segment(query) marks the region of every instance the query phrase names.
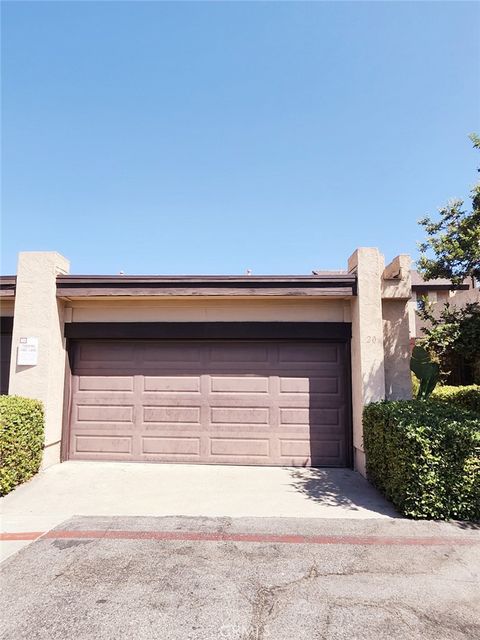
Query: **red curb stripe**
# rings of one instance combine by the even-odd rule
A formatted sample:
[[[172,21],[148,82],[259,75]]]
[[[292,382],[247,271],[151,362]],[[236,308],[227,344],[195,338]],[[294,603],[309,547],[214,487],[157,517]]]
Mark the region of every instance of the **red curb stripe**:
[[[44,535],[44,532],[11,532],[9,533],[0,533],[0,541],[5,541],[26,540],[34,540],[40,536]]]
[[[216,532],[166,531],[149,531],[99,530],[90,531],[86,530],[73,531],[63,530],[52,530],[44,534],[43,538],[52,539],[82,539],[143,540],[176,541],[246,542],[261,543],[306,544],[329,545],[335,544],[346,545],[428,546],[436,546],[457,545],[464,546],[480,544],[480,537],[476,539],[455,537],[404,537],[368,536],[316,536],[288,534],[251,534]]]

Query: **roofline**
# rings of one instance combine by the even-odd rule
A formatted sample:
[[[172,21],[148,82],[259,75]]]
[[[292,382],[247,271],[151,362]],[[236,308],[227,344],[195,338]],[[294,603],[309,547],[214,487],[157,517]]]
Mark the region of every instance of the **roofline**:
[[[15,296],[16,284],[16,276],[0,276],[0,297],[5,298],[10,298]]]
[[[191,296],[202,295],[219,296],[284,295],[333,296],[342,297],[356,295],[356,276],[352,274],[330,274],[321,275],[277,275],[271,276],[177,275],[169,276],[147,275],[115,275],[65,275],[57,276],[57,293],[58,297],[167,296]]]
[[[175,283],[183,282],[187,283],[234,282],[238,283],[279,282],[314,282],[316,283],[328,281],[336,282],[340,281],[355,282],[355,276],[347,273],[328,273],[317,275],[207,275],[98,275],[61,275],[57,276],[57,283],[69,282],[70,283],[96,283],[147,282],[151,283],[155,282],[164,283],[174,282]]]
[[[463,290],[467,290],[470,288],[468,284],[464,284],[454,285],[453,283],[445,284],[430,284],[431,280],[427,283],[421,284],[412,284],[412,291],[426,293],[429,291],[446,291]]]

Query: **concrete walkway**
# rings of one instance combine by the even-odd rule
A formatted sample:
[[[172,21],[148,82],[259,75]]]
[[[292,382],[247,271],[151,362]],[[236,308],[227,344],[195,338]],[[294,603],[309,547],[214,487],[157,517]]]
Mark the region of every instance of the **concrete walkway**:
[[[391,518],[397,515],[391,506],[357,473],[344,469],[319,469],[193,465],[91,462],[68,462],[51,467],[0,500],[1,532],[44,532],[73,516],[147,516],[272,517],[348,519]],[[28,543],[24,540],[3,540],[1,544],[1,560]]]

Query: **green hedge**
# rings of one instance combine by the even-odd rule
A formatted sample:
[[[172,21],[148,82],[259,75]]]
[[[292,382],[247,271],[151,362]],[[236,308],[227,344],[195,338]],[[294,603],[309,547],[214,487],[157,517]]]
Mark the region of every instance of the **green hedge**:
[[[439,401],[451,403],[464,409],[473,411],[480,415],[480,385],[471,385],[469,386],[440,386],[435,389],[432,395],[432,398]]]
[[[367,474],[369,479],[394,505],[400,513],[413,518],[444,519],[480,521],[480,416],[445,402],[411,400],[373,403],[365,407],[363,419]]]
[[[0,396],[0,495],[5,495],[16,486],[32,477],[39,469],[42,457],[44,441],[44,415],[42,403],[39,401],[16,396]]]

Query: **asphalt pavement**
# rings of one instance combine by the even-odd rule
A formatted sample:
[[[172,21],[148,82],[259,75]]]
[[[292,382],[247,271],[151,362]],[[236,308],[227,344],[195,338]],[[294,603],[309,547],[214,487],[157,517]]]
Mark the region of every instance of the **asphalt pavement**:
[[[260,640],[367,639],[424,640],[471,639],[480,637],[480,530],[471,524],[415,522],[399,519],[219,518],[173,517],[78,517],[70,519],[6,560],[0,567],[2,593],[0,638],[7,640],[29,639],[122,640]]]

